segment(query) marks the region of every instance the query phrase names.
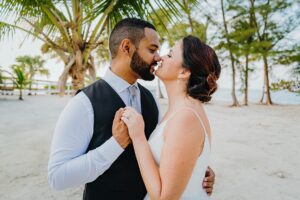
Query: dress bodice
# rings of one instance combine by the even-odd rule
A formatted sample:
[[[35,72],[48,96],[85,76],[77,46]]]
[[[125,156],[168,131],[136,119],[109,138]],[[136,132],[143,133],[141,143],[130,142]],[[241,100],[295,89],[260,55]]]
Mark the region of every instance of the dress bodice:
[[[192,174],[188,183],[180,199],[187,200],[197,199],[198,200],[209,200],[210,198],[202,187],[202,184],[205,174],[207,168],[209,163],[210,147],[209,139],[204,125],[199,115],[195,111],[191,109],[199,119],[199,122],[203,127],[205,131],[205,137],[204,142],[203,149],[195,164]],[[161,160],[161,153],[163,148],[164,142],[164,129],[166,125],[171,117],[169,119],[164,121],[158,125],[151,135],[148,141],[151,150],[154,158],[157,164],[159,165]],[[150,199],[148,195],[147,195],[144,200]]]

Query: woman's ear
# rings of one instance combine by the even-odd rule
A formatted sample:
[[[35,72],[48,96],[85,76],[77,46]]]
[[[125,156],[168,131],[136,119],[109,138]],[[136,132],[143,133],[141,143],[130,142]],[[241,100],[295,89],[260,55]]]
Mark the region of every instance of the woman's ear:
[[[188,80],[191,74],[190,70],[186,69],[181,69],[178,76],[178,79],[184,80]]]

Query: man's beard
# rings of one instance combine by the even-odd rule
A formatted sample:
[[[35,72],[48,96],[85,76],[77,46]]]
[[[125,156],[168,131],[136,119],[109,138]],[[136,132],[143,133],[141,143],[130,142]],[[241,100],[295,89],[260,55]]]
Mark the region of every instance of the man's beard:
[[[131,69],[139,75],[141,79],[148,81],[150,81],[154,79],[156,77],[149,71],[151,70],[151,66],[157,64],[157,62],[154,62],[150,64],[150,65],[145,62],[139,55],[137,51],[136,50],[133,54],[132,59],[130,65]]]

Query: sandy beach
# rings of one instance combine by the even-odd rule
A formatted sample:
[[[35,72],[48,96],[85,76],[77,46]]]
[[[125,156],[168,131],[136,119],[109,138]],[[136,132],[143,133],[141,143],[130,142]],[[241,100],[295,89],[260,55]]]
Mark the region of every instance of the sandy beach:
[[[216,182],[212,199],[221,200],[300,200],[300,161],[299,157],[300,151],[300,106],[282,106],[278,105],[270,107],[252,104],[248,107],[230,108],[229,103],[219,102],[213,102],[205,106],[213,132],[213,145],[210,165],[216,173]],[[61,192],[52,191],[48,184],[47,175],[47,165],[52,136],[56,121],[60,113],[70,98],[69,96],[64,97],[52,96],[24,96],[25,101],[18,101],[16,96],[6,96],[0,95],[0,102],[0,192],[0,199],[7,200],[23,199],[28,200],[42,199],[47,200],[53,199],[64,200],[70,199],[74,200],[82,198],[83,186],[66,190]],[[161,111],[165,112],[167,105],[167,100],[161,100]]]

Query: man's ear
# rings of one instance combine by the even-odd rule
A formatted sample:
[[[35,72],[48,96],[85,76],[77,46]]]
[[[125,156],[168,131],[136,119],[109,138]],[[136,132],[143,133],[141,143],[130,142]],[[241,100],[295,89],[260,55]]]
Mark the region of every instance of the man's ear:
[[[132,54],[134,45],[132,44],[130,40],[126,38],[127,39],[123,39],[121,42],[119,51],[120,50],[123,54],[125,54],[131,55]]]

